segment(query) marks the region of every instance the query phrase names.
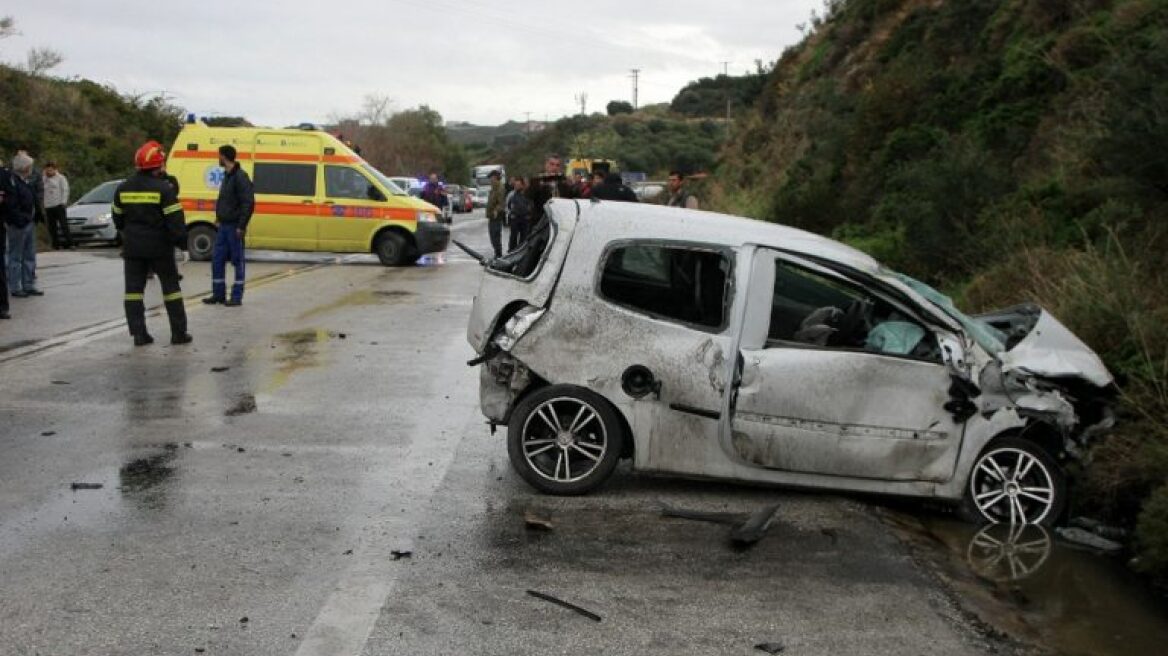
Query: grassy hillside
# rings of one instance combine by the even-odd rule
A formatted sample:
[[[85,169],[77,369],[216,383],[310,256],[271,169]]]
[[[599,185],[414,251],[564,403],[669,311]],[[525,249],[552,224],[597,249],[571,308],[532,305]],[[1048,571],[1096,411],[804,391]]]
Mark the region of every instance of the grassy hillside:
[[[76,197],[98,182],[125,175],[133,169],[133,153],[146,139],[156,139],[169,146],[181,127],[181,111],[160,98],[126,97],[109,88],[88,80],[65,80],[34,76],[0,64],[0,151],[8,162],[18,148],[27,148],[41,165],[47,160],[55,160],[69,178]]]
[[[946,286],[974,310],[1033,300],[1049,308],[1096,348],[1124,383],[1122,423],[1116,435],[1093,452],[1093,462],[1079,480],[1078,509],[1139,529],[1140,564],[1149,570],[1168,575],[1168,283],[1164,270],[1168,221],[1168,3],[1163,0],[852,0],[831,3],[826,20],[800,45],[783,54],[750,116],[736,125],[733,142],[723,151],[711,200],[722,209],[831,234],[866,249],[890,265]]]

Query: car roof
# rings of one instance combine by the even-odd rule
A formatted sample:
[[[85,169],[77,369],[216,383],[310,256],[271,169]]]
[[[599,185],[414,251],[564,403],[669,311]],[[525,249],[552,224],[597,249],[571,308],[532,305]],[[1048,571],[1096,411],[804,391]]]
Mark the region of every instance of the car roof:
[[[862,251],[837,241],[806,231],[775,223],[706,211],[685,209],[649,204],[594,200],[579,202],[581,221],[577,228],[592,229],[602,226],[610,230],[614,239],[646,238],[710,243],[733,247],[755,244],[816,258],[828,259],[860,271],[875,274],[881,270],[879,262]],[[551,201],[554,213],[575,212],[569,205],[578,201],[557,199]]]

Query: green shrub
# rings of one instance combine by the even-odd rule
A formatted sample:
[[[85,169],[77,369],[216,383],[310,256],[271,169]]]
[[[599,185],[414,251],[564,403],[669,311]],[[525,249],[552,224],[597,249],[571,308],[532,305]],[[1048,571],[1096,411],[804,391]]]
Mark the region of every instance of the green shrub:
[[[1137,530],[1140,558],[1140,569],[1153,575],[1162,581],[1168,581],[1168,483],[1158,488],[1152,493],[1139,516]]]

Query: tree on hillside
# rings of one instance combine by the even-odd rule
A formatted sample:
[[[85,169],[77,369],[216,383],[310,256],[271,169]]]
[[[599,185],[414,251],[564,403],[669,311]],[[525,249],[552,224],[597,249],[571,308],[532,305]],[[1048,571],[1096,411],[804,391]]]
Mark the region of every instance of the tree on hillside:
[[[217,116],[204,118],[204,122],[211,127],[255,127],[246,118],[239,116]]]
[[[632,114],[634,110],[633,106],[630,102],[617,100],[613,100],[608,103],[606,107],[607,113],[610,116],[615,116],[619,114]]]
[[[17,34],[15,19],[11,16],[2,16],[0,19],[0,39],[11,37]]]
[[[27,54],[24,70],[34,76],[40,76],[46,73],[50,70],[60,65],[64,60],[64,55],[57,51],[47,47],[36,47],[29,50]]]

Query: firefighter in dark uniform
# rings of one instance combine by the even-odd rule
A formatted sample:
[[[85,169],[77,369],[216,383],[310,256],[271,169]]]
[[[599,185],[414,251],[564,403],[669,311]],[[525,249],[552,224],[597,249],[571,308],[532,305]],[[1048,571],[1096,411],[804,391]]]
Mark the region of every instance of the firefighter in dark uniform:
[[[193,340],[187,329],[187,320],[173,249],[185,243],[185,219],[175,188],[164,176],[165,153],[159,143],[150,140],[135,153],[136,173],[120,185],[115,194],[112,211],[115,224],[122,236],[125,280],[125,309],[129,330],[137,347],[154,342],[146,328],[144,294],[148,274],[152,272],[157,275],[162,287],[163,299],[170,323],[172,344],[187,344]]]

